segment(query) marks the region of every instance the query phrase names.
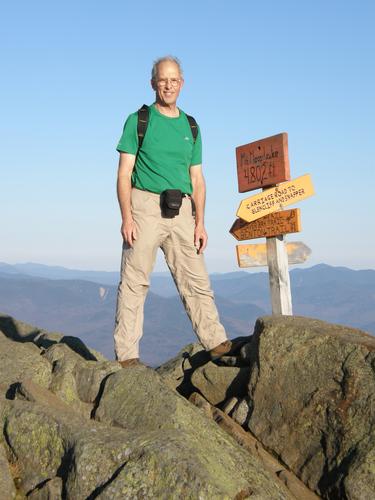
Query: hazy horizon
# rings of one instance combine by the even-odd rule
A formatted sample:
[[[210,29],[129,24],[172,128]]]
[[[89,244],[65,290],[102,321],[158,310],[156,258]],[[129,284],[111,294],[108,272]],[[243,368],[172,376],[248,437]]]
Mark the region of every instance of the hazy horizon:
[[[0,261],[0,265],[4,264],[12,266],[17,266],[32,265],[49,267],[53,268],[64,269],[71,271],[77,271],[115,273],[119,273],[121,269],[106,269],[78,267],[71,267],[59,264],[49,264],[31,261],[17,262],[10,262]],[[306,270],[318,266],[328,266],[336,268],[344,268],[355,271],[367,271],[365,270],[375,271],[375,268],[367,267],[355,268],[350,266],[329,264],[326,262],[319,262],[312,265],[307,262],[300,264],[295,264],[289,265],[289,271],[296,269],[304,269]],[[237,268],[233,271],[210,271],[210,274],[226,274],[235,272],[260,273],[268,273],[268,268],[265,266],[258,266],[251,268]],[[170,274],[168,267],[164,270],[159,271],[156,269],[153,270],[152,274]]]

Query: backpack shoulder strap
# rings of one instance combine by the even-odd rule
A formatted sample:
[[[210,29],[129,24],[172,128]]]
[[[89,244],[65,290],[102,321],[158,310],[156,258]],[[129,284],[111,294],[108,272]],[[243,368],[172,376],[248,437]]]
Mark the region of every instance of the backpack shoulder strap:
[[[137,126],[138,142],[138,150],[141,148],[145,134],[147,129],[149,117],[149,108],[147,105],[143,104],[143,105],[138,111],[138,122]]]
[[[198,134],[198,126],[196,120],[191,116],[186,114],[187,119],[188,119],[191,130],[193,137],[194,142],[195,144]]]
[[[138,149],[140,149],[142,145],[144,137],[146,133],[147,128],[149,119],[149,108],[147,105],[143,104],[141,108],[138,111],[138,122],[137,126],[138,142]],[[196,120],[191,116],[186,114],[191,130],[194,142],[195,144],[198,134],[198,126]]]

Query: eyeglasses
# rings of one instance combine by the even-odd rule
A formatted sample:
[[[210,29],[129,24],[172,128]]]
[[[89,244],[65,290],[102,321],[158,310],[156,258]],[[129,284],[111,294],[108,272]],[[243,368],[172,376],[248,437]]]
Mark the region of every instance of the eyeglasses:
[[[166,86],[169,81],[171,85],[173,87],[178,87],[179,83],[180,85],[181,80],[177,78],[164,78],[157,80],[157,82],[158,86],[163,87],[165,87]]]

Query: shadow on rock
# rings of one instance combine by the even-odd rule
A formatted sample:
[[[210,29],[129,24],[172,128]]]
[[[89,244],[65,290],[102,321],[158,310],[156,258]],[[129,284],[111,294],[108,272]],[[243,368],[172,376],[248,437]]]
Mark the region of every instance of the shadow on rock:
[[[212,367],[211,370],[217,371],[217,367],[237,368],[236,373],[228,387],[222,402],[224,403],[229,397],[238,392],[240,387],[246,388],[249,376],[249,364],[240,357],[242,347],[249,342],[249,337],[240,337],[231,340],[234,344],[231,351],[225,356],[213,361],[208,351],[203,350],[193,353],[185,351],[180,354],[182,360],[181,364],[182,374],[179,378],[180,382],[175,389],[182,395],[188,399],[192,393],[197,392],[205,397],[198,386],[194,383],[194,375],[203,371],[206,365]]]

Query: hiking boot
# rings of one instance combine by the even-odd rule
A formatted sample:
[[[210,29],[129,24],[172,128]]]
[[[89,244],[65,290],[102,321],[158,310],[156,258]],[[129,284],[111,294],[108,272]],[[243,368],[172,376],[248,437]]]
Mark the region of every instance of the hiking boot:
[[[120,365],[124,368],[129,367],[139,366],[142,364],[139,359],[140,358],[130,358],[132,359],[122,360],[124,361],[119,361]]]
[[[214,348],[209,351],[210,356],[212,360],[216,360],[225,355],[230,353],[232,349],[233,345],[231,341],[230,340],[226,340]]]

